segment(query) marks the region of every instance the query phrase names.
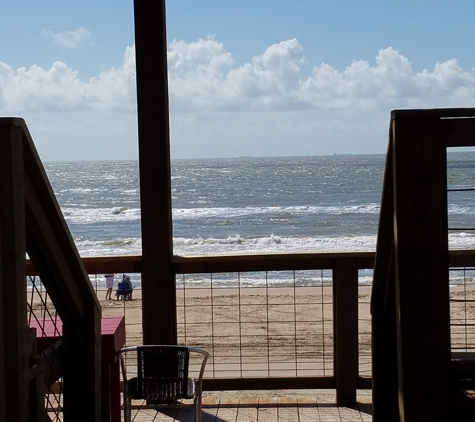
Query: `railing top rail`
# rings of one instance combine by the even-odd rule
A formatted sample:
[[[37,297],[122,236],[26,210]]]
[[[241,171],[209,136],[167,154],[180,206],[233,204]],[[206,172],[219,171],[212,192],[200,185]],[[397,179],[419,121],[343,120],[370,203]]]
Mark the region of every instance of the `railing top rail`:
[[[175,274],[245,271],[265,271],[319,269],[332,269],[337,261],[354,260],[358,269],[373,269],[374,263],[375,251],[351,251],[349,252],[296,253],[253,254],[239,255],[176,256],[172,256],[172,268]],[[82,258],[85,268],[89,274],[104,274],[109,272],[142,273],[142,258],[140,254],[139,255],[109,256],[87,257]],[[465,249],[449,251],[451,267],[464,267],[475,266],[475,249]],[[34,269],[30,261],[27,261],[28,274],[35,275]]]
[[[438,109],[413,109],[391,110],[391,119],[400,118],[419,118],[423,117],[446,118],[462,118],[475,117],[475,108],[450,108],[448,109],[442,108]]]

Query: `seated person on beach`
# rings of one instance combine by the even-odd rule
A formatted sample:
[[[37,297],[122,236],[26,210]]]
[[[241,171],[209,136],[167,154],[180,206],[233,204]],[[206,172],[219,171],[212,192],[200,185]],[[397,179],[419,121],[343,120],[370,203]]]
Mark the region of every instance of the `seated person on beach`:
[[[116,294],[120,299],[120,296],[122,296],[124,300],[132,300],[132,297],[133,287],[129,276],[124,275],[122,282],[118,284],[118,288],[116,292]]]

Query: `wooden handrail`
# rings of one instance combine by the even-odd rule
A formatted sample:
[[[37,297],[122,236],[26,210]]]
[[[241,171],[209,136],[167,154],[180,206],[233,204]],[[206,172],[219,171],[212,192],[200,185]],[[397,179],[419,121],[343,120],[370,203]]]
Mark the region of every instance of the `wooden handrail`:
[[[26,361],[24,342],[24,333],[26,326],[26,288],[25,277],[28,272],[23,258],[27,252],[63,323],[64,358],[62,372],[64,379],[64,413],[66,419],[98,421],[100,417],[100,332],[101,307],[92,287],[86,270],[80,257],[24,120],[19,118],[0,118],[0,167],[4,169],[0,174],[0,178],[5,210],[0,213],[1,241],[1,272],[0,283],[8,283],[8,300],[3,300],[2,296],[6,294],[6,288],[0,289],[0,302],[9,304],[8,309],[0,310],[0,319],[6,320],[13,329],[0,331],[0,366],[7,368],[2,376],[14,387],[6,391],[0,382],[0,407],[4,407],[2,401],[6,397],[7,415],[16,420],[25,421],[24,405],[27,401],[28,390]],[[9,345],[10,351],[5,351],[3,344]]]
[[[333,271],[333,294],[334,376],[292,377],[277,378],[273,377],[231,378],[213,378],[204,380],[204,389],[209,390],[249,389],[308,388],[335,388],[338,405],[350,405],[356,401],[356,389],[361,388],[371,388],[371,378],[358,376],[358,270],[371,269],[374,265],[375,253],[371,251],[361,252],[290,253],[234,255],[192,256],[187,257],[177,256],[172,257],[172,269],[175,274],[293,270],[311,269],[320,270],[328,269]],[[141,272],[141,255],[133,256],[108,256],[83,258],[83,263],[89,274],[104,274],[108,272]],[[455,250],[450,253],[450,265],[456,267],[466,267],[475,266],[475,250]],[[33,268],[29,262],[29,272],[33,274]]]
[[[357,269],[372,269],[374,265],[375,251],[358,252],[291,253],[265,254],[188,256],[172,256],[172,269],[174,274],[231,272],[316,269],[332,269],[338,261],[354,260]],[[118,256],[83,257],[82,262],[88,274],[105,274],[109,272],[124,273],[141,273],[142,265],[142,259],[140,255],[125,255]],[[451,267],[475,267],[475,249],[465,249],[463,250],[453,250],[449,252],[449,263]],[[27,269],[28,275],[32,276],[37,274],[31,261],[27,259]]]

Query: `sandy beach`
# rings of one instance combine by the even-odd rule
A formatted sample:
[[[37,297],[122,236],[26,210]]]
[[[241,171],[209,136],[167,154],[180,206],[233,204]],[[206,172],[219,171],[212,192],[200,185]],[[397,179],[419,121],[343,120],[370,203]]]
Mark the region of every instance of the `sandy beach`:
[[[331,287],[300,287],[296,288],[265,288],[220,289],[193,288],[177,291],[177,310],[179,343],[202,347],[210,351],[213,356],[207,369],[213,372],[213,376],[265,376],[328,375],[333,372],[333,312]],[[475,346],[475,333],[473,327],[465,325],[475,322],[475,290],[472,285],[468,287],[451,287],[451,316],[453,347]],[[142,344],[141,329],[142,308],[141,291],[136,289],[133,301],[104,301],[105,291],[97,291],[104,315],[126,315],[127,344]],[[359,313],[359,333],[360,375],[370,375],[370,340],[371,326],[370,303],[371,287],[361,286],[358,293]]]
[[[227,289],[197,289],[177,290],[177,311],[179,343],[206,348],[212,355],[208,367],[208,374],[215,377],[254,376],[318,376],[331,375],[333,371],[333,311],[331,287],[274,288],[267,289],[261,288]],[[104,300],[105,292],[99,290],[98,295],[104,316],[125,315],[128,344],[142,344],[141,333],[142,304],[140,290],[136,290],[133,301]],[[360,311],[360,336],[362,356],[369,355],[369,338],[370,328],[369,307],[370,287],[362,287],[359,295]],[[364,366],[364,358],[361,371],[368,371]]]
[[[194,288],[177,290],[177,311],[179,343],[205,348],[211,355],[205,376],[210,377],[323,376],[333,375],[333,297],[331,287],[317,287],[279,288],[264,288],[220,289]],[[451,302],[452,348],[475,350],[475,285],[451,287],[450,292]],[[127,345],[142,344],[142,305],[141,290],[135,289],[132,301],[114,300],[105,300],[105,290],[96,291],[105,316],[125,315]],[[359,327],[359,372],[361,376],[371,376],[371,321],[370,308],[371,286],[361,286],[358,291]],[[258,397],[284,397],[295,396],[304,397],[315,394],[329,401],[334,399],[334,391],[286,391],[250,391],[238,392],[240,397],[250,399]],[[370,397],[370,390],[358,392],[364,401]],[[238,393],[230,391],[225,393],[219,392],[220,397],[227,395],[234,398]],[[208,392],[206,396],[213,398],[218,392]]]
[[[333,297],[331,287],[317,287],[246,288],[237,289],[229,288],[191,288],[177,290],[177,314],[179,343],[205,348],[213,355],[207,368],[215,376],[263,376],[330,375],[333,370]],[[452,348],[475,348],[475,286],[471,284],[466,286],[451,287],[450,293]],[[127,345],[142,344],[142,302],[140,289],[135,289],[131,301],[105,300],[105,290],[98,289],[97,293],[104,316],[125,315]],[[371,318],[370,311],[371,286],[360,286],[358,291],[360,375],[370,375]],[[40,307],[39,303],[35,300],[34,308]]]

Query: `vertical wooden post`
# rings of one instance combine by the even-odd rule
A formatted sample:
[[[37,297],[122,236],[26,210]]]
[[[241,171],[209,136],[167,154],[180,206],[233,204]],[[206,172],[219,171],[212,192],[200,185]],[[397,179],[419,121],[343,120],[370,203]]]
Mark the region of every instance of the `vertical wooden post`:
[[[341,406],[350,406],[356,404],[356,392],[358,373],[358,270],[355,259],[341,259],[336,261],[333,271],[334,323],[334,369],[336,384],[336,396],[337,404]]]
[[[0,245],[1,257],[0,280],[2,284],[1,307],[2,313],[0,317],[3,321],[3,339],[0,351],[0,364],[3,368],[2,381],[4,388],[0,395],[0,401],[6,420],[24,422],[28,421],[28,362],[26,354],[27,327],[26,312],[26,270],[25,217],[23,179],[24,174],[22,140],[22,128],[14,125],[6,118],[0,125],[0,190],[2,197],[2,201],[0,209]]]
[[[395,160],[394,177],[396,293],[398,350],[399,409],[401,421],[410,422],[431,421],[449,421],[450,338],[447,221],[446,173],[446,152],[441,141],[440,119],[436,117],[398,117],[397,113],[393,112],[395,136],[393,150]]]
[[[100,405],[101,385],[100,381],[101,351],[101,308],[62,214],[35,147],[25,125],[23,129],[24,152],[23,156],[25,217],[26,221],[26,245],[28,253],[61,318],[63,325],[64,355],[63,366],[64,392],[64,420],[86,420],[91,422],[100,420]]]
[[[0,270],[0,421],[6,420],[6,416],[5,412],[6,408],[6,400],[5,371],[6,361],[5,340],[4,322],[5,320],[4,316],[3,301],[4,296],[3,291],[3,284],[5,283],[2,272]],[[2,234],[1,232],[2,226],[0,222],[0,268],[3,267],[2,263],[3,259],[2,252]],[[0,127],[0,144],[4,142],[4,134]],[[1,220],[1,214],[0,217]]]
[[[135,0],[134,4],[138,124],[140,171],[142,242],[142,290],[143,340],[145,344],[177,344],[176,311],[176,294],[175,279],[171,269],[171,258],[173,253],[172,232],[170,162],[167,57],[165,14],[165,0],[160,0],[151,2],[146,0]]]
[[[371,327],[372,339],[371,343],[372,357],[372,380],[373,422],[394,422],[399,421],[397,368],[397,347],[395,297],[394,237],[393,176],[393,125],[391,121],[382,195],[380,216],[378,227],[378,237],[374,269],[371,302]]]

